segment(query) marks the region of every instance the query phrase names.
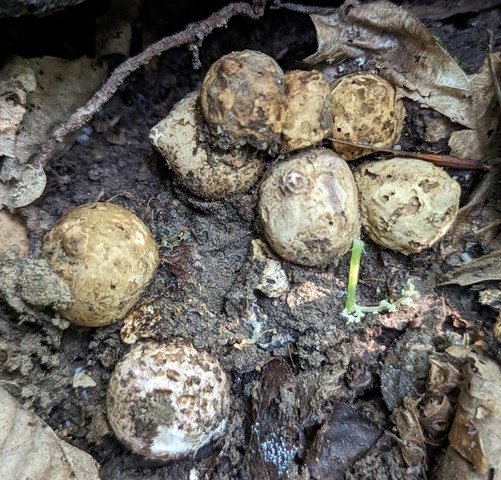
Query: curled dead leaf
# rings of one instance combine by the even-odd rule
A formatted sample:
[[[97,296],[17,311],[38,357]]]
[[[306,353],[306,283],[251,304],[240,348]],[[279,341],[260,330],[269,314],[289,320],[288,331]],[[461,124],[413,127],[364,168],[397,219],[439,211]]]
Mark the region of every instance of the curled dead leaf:
[[[501,469],[501,419],[499,402],[501,398],[501,368],[495,361],[487,357],[480,351],[472,351],[467,354],[467,359],[463,368],[464,380],[458,400],[458,404],[453,424],[449,436],[449,446],[438,466],[436,480],[450,480],[460,478],[467,478],[471,480],[485,480],[493,478]]]
[[[372,61],[380,70],[380,75],[402,89],[403,95],[429,106],[468,128],[475,128],[476,122],[471,102],[466,100],[471,94],[469,81],[467,76],[457,63],[434,38],[432,34],[420,21],[405,10],[385,0],[361,5],[353,1],[348,1],[333,14],[327,16],[315,15],[311,16],[317,32],[319,48],[316,53],[305,59],[307,63],[314,64],[322,62],[333,63],[348,59],[360,58],[360,62]]]
[[[420,423],[424,430],[432,441],[443,435],[448,430],[454,409],[451,403],[446,395],[444,395],[439,398],[429,398],[427,402],[424,405],[422,411],[422,416],[420,419]]]
[[[321,64],[339,64],[348,60],[354,61],[368,71],[374,70],[397,88],[397,96],[411,99],[423,106],[427,106],[446,116],[452,121],[463,126],[467,129],[455,135],[451,145],[453,156],[487,159],[490,153],[488,148],[490,136],[499,123],[499,107],[496,100],[496,88],[499,84],[499,53],[487,54],[483,68],[476,74],[468,76],[456,61],[442,46],[425,26],[408,11],[385,0],[380,0],[364,4],[354,0],[348,0],[333,13],[322,15],[314,14],[310,15],[317,31],[318,51],[303,61],[320,69]]]
[[[53,129],[68,118],[75,110],[83,104],[100,85],[106,74],[106,68],[95,64],[92,59],[82,58],[69,61],[49,57],[28,59],[12,56],[0,72],[0,91],[5,92],[0,99],[0,116],[0,154],[5,156],[0,172],[0,207],[5,206],[10,209],[20,208],[29,204],[41,196],[46,184],[46,177],[41,165],[29,163],[31,157],[37,153]],[[74,140],[69,138],[67,143],[63,142],[58,146],[60,151]]]
[[[53,430],[34,414],[23,409],[7,391],[0,387],[0,403],[2,407],[0,411],[0,478],[12,480],[75,480],[99,480],[99,465],[91,456],[59,439]]]
[[[487,281],[501,281],[501,251],[496,251],[480,257],[470,262],[459,266],[447,274],[445,281],[438,285],[458,284],[462,286],[470,285]]]
[[[433,397],[441,397],[446,394],[448,394],[457,388],[461,379],[461,375],[460,366],[462,361],[445,354],[436,353],[431,355],[429,359],[430,363],[428,374],[426,390],[427,394]]]
[[[405,396],[402,406],[396,408],[393,412],[393,419],[399,434],[397,438],[403,458],[409,467],[425,466],[427,462],[427,456],[425,440],[422,428],[419,421],[419,413],[416,405],[420,402]]]

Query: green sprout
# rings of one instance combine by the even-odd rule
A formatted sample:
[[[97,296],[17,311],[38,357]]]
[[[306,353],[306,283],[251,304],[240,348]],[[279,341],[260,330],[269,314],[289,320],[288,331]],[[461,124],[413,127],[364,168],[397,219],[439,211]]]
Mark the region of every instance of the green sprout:
[[[419,297],[419,294],[415,288],[411,280],[408,280],[406,288],[402,292],[402,296],[394,302],[390,302],[387,300],[381,300],[377,306],[361,306],[356,303],[356,293],[360,267],[360,263],[364,245],[363,241],[359,239],[354,239],[351,254],[348,283],[347,297],[345,307],[341,315],[346,318],[348,323],[360,322],[363,317],[368,313],[395,312],[400,305],[409,305],[414,299]]]

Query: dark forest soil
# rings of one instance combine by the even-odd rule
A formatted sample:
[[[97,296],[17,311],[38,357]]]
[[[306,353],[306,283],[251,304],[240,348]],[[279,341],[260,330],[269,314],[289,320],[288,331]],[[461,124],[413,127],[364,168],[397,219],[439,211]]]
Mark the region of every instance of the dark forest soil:
[[[204,40],[198,54],[203,66],[195,70],[191,53],[185,46],[165,53],[147,67],[131,75],[107,105],[79,135],[72,149],[49,164],[47,190],[35,204],[47,214],[45,230],[73,206],[99,200],[110,200],[131,210],[149,226],[161,247],[162,265],[133,314],[137,318],[147,304],[156,311],[151,324],[136,331],[137,336],[182,337],[219,358],[232,383],[232,406],[227,434],[212,452],[202,452],[201,457],[154,467],[124,450],[110,433],[106,420],[105,399],[107,383],[114,365],[131,347],[120,339],[123,321],[101,329],[60,328],[53,312],[44,310],[31,322],[18,323],[16,312],[0,304],[0,358],[4,359],[0,382],[17,399],[47,422],[63,439],[91,454],[100,463],[102,479],[188,479],[279,478],[274,470],[266,472],[254,455],[259,442],[251,426],[256,416],[262,420],[263,395],[273,391],[283,405],[281,414],[267,412],[267,429],[275,430],[285,444],[298,449],[285,478],[345,478],[331,461],[338,454],[341,468],[352,479],[426,479],[425,466],[407,464],[402,455],[390,409],[401,404],[405,395],[416,396],[422,392],[430,353],[443,351],[447,346],[482,339],[491,355],[501,360],[501,351],[491,333],[495,312],[477,303],[477,294],[465,287],[436,287],[451,266],[438,244],[421,254],[408,256],[381,249],[366,239],[358,294],[360,304],[377,304],[382,298],[397,299],[409,279],[413,281],[421,298],[391,314],[367,316],[361,323],[347,324],[340,314],[344,307],[349,260],[349,253],[324,268],[305,268],[282,262],[290,287],[279,298],[268,298],[256,289],[264,267],[252,253],[252,242],[263,238],[255,214],[257,188],[226,200],[210,202],[194,197],[179,186],[148,140],[148,132],[185,94],[198,88],[210,63],[231,50],[256,49],[273,56],[285,70],[316,50],[315,31],[307,15],[280,9],[268,11],[259,22],[236,18]],[[486,43],[486,30],[491,27],[499,37],[500,5],[475,13],[446,14],[448,1],[419,2],[419,15],[471,73],[480,67]],[[146,3],[134,39],[135,51],[141,50],[141,38],[161,38],[214,11],[219,5],[187,2],[184,10],[173,2]],[[355,458],[346,453],[326,454],[330,421],[342,410],[364,432],[367,448]],[[479,179],[479,173],[450,171],[464,185],[463,201]],[[83,371],[95,382],[95,386],[73,388],[74,375]],[[407,387],[385,374],[390,367],[409,372]],[[412,144],[419,125],[407,124],[403,141]],[[429,458],[429,472],[434,467],[436,452]],[[291,386],[286,396],[279,383]]]

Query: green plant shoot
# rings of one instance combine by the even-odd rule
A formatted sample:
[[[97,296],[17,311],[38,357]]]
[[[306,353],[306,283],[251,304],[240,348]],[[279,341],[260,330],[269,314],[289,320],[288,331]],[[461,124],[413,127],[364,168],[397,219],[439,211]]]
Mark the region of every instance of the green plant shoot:
[[[342,315],[346,318],[348,323],[356,322],[360,322],[366,313],[394,312],[401,305],[409,305],[415,298],[419,297],[419,293],[415,288],[411,280],[407,281],[406,289],[402,291],[402,296],[394,302],[390,302],[385,299],[381,300],[377,306],[361,306],[356,303],[356,294],[360,267],[361,257],[363,252],[364,242],[359,239],[354,239],[353,242],[349,270],[347,294],[346,303]]]
[[[353,314],[356,309],[356,293],[358,282],[360,263],[364,245],[364,242],[360,239],[354,239],[353,242],[350,262],[347,295],[344,313]]]

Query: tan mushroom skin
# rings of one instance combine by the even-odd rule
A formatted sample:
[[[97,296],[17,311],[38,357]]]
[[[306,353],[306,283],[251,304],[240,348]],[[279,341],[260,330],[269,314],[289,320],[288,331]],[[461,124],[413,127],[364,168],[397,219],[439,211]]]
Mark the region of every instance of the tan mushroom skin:
[[[332,129],[332,118],[330,96],[330,87],[321,73],[315,70],[311,71],[292,70],[285,73],[284,77],[286,101],[285,110],[285,120],[282,131],[282,140],[281,153],[286,153],[316,145],[329,136]]]
[[[95,327],[107,325],[124,317],[136,302],[156,270],[159,263],[158,247],[149,229],[129,210],[111,203],[99,202],[77,207],[64,216],[54,228],[45,236],[41,255],[47,258],[53,271],[62,277],[69,286],[74,299],[68,308],[59,311],[60,315],[74,324]]]
[[[358,237],[360,230],[357,189],[350,169],[347,163],[331,150],[323,148],[313,148],[299,151],[283,162],[276,165],[261,185],[259,193],[258,211],[266,238],[273,249],[283,258],[291,262],[308,266],[319,266],[325,264],[337,256],[346,253],[350,248],[353,238]]]
[[[359,192],[361,217],[362,225],[373,241],[382,246],[406,254],[418,253],[423,249],[431,246],[444,236],[453,223],[458,211],[461,190],[459,184],[440,168],[422,160],[398,158],[368,162],[360,166],[355,172],[355,178]]]
[[[231,195],[247,191],[256,181],[264,163],[256,151],[245,148],[237,148],[227,151],[221,151],[214,148],[205,132],[203,116],[201,112],[198,92],[192,92],[175,105],[166,117],[155,125],[151,130],[149,136],[151,142],[162,155],[180,183],[193,193],[206,199],[213,200],[223,199]]]
[[[260,150],[275,150],[278,146],[284,120],[283,112],[285,103],[283,72],[274,59],[263,53],[250,50],[245,50],[231,53],[222,57],[211,66],[204,79],[201,88],[201,107],[215,144],[220,148],[226,150],[245,145],[249,145]]]
[[[333,122],[332,137],[334,150],[346,160],[352,160],[373,152],[373,149],[366,149],[337,142],[337,140],[359,144],[365,144],[377,148],[391,149],[399,139],[402,131],[405,112],[402,100],[396,98],[396,92],[392,85],[377,75],[366,73],[358,73],[343,76],[333,84],[331,92]]]

